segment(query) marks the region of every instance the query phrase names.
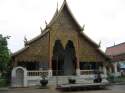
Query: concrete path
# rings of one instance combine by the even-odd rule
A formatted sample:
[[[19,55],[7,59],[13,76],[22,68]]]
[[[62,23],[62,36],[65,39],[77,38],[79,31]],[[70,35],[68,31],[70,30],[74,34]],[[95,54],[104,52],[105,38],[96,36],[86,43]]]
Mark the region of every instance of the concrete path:
[[[0,90],[0,93],[64,93],[60,91],[58,91],[53,87],[48,88],[50,89],[39,89],[35,87],[32,87],[28,88],[10,88],[7,90]],[[63,92],[66,93],[125,93],[125,85],[113,85],[115,86],[110,86],[108,89],[104,90],[91,90],[77,91],[73,92],[75,91],[69,92]]]

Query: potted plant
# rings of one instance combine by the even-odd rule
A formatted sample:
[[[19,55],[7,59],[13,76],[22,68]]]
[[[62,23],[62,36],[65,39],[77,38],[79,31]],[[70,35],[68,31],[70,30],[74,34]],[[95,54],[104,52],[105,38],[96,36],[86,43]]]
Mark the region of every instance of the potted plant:
[[[70,85],[71,84],[75,84],[76,82],[76,80],[72,78],[70,78],[68,80]]]
[[[43,88],[47,87],[48,81],[46,78],[47,77],[46,73],[42,73],[41,76],[42,79],[40,81],[41,87]]]

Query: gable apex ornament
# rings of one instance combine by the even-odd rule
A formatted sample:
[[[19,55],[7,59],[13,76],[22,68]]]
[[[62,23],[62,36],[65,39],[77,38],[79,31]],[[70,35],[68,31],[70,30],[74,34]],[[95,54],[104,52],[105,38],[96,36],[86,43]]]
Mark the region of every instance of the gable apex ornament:
[[[45,20],[46,29],[48,26],[47,21]]]
[[[26,46],[28,43],[28,41],[25,35],[24,38],[24,45]]]
[[[98,45],[100,49],[101,45],[101,40],[100,40]]]
[[[58,0],[57,2],[57,9],[56,10],[58,14]]]
[[[85,30],[85,23],[82,28],[81,26],[81,32]]]
[[[43,30],[41,26],[40,25],[41,34]]]

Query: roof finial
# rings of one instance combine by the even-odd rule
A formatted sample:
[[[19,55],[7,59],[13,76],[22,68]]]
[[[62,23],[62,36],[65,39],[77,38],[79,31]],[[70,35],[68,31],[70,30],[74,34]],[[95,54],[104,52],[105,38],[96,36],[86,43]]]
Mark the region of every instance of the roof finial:
[[[28,41],[25,35],[24,37],[24,45],[26,46]]]
[[[41,34],[42,32],[43,31],[41,26],[40,25]]]
[[[56,11],[58,12],[58,0],[57,3],[57,7]]]
[[[81,31],[84,31],[85,25],[85,23],[81,29]]]
[[[48,24],[47,23],[45,19],[45,24],[47,29]]]
[[[63,3],[66,4],[67,2],[68,1],[64,0]]]
[[[101,46],[101,39],[99,42],[99,49]]]
[[[83,27],[83,31],[84,31],[85,25],[84,23]]]

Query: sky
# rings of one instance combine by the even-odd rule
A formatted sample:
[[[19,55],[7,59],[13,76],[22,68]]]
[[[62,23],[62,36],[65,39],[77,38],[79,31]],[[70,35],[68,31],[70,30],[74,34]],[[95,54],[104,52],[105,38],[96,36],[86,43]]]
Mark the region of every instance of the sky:
[[[63,0],[0,0],[0,34],[3,34],[3,36],[7,36],[8,35],[12,37],[8,40],[8,46],[12,53],[24,47],[24,39],[25,35],[28,40],[29,40],[35,37],[41,33],[40,28],[40,27],[45,28],[45,20],[49,23],[55,12],[57,8],[57,1],[58,3],[58,9],[60,8],[63,2]],[[124,42],[125,42],[125,37],[124,39],[125,33],[125,6],[125,0],[67,0],[68,6],[69,4],[70,9],[78,22],[82,27],[85,23],[85,28],[84,33],[89,36],[92,40],[98,44],[101,40],[101,48],[104,52],[106,48],[107,47],[115,45],[113,44],[118,44]]]

